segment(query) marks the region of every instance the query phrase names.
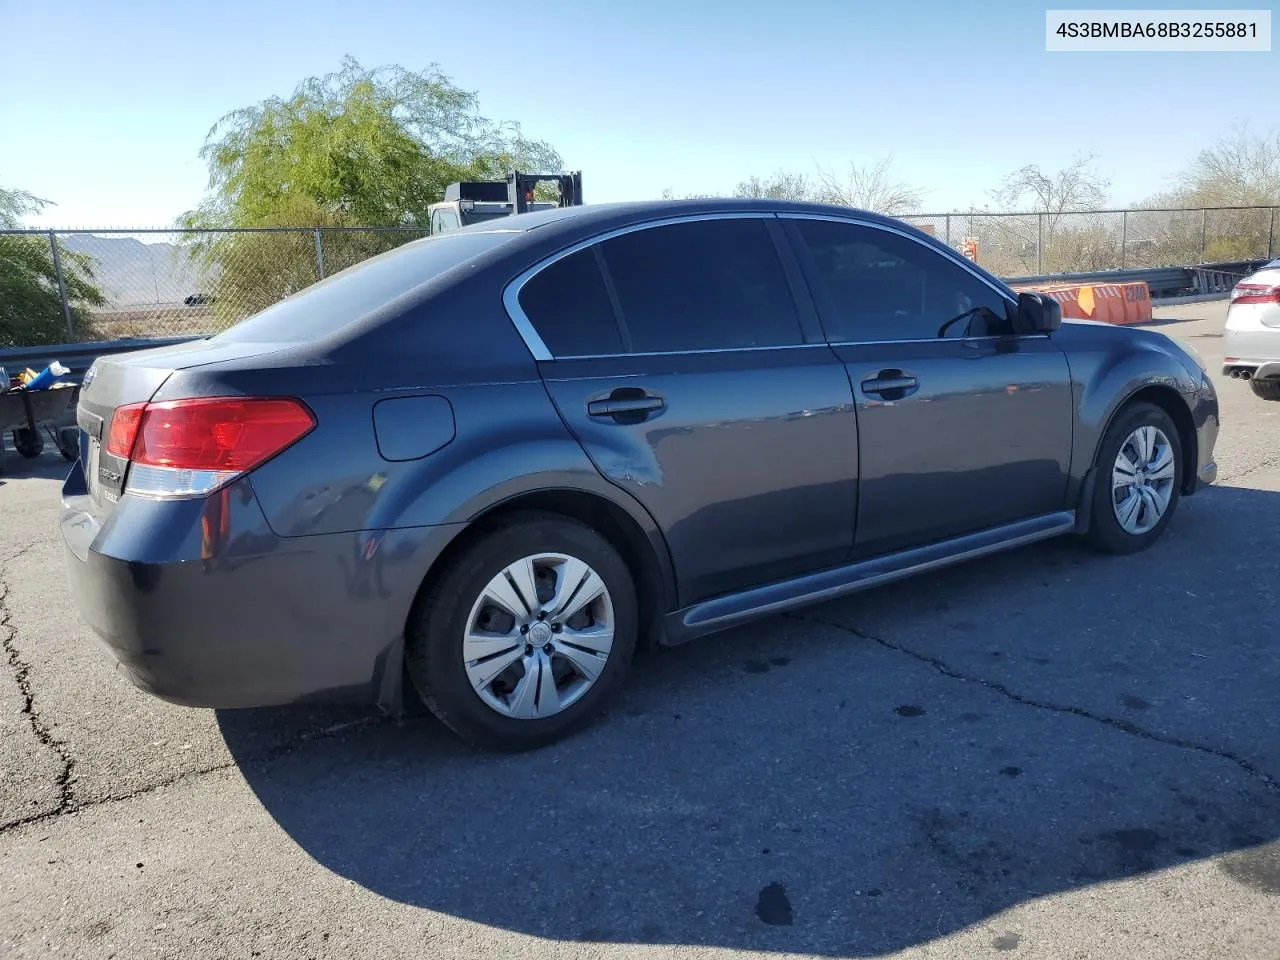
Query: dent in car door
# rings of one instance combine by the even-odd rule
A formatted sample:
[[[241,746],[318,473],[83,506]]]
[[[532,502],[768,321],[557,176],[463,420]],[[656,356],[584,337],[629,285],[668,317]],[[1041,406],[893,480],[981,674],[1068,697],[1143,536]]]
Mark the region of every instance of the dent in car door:
[[[843,366],[825,343],[805,344],[793,297],[764,221],[738,218],[670,224],[627,233],[567,256],[526,283],[519,304],[557,359],[539,362],[540,372],[559,413],[603,475],[643,504],[664,532],[671,552],[682,604],[839,563],[847,555],[853,528],[857,440],[850,388]]]

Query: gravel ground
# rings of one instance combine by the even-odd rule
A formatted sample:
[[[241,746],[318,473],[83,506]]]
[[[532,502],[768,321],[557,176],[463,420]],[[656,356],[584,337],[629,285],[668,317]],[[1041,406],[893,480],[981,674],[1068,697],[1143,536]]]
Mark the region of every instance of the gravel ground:
[[[1046,543],[768,621],[640,660],[620,707],[588,733],[536,754],[501,758],[469,752],[429,718],[396,723],[361,710],[316,708],[216,712],[178,708],[141,695],[117,675],[70,605],[55,528],[61,461],[55,452],[29,463],[9,453],[0,466],[0,637],[9,675],[0,684],[0,957],[607,957],[850,956],[1098,958],[1280,957],[1280,639],[1275,556],[1280,552],[1280,406],[1255,399],[1244,384],[1221,380],[1220,485],[1183,503],[1165,540],[1141,557],[1100,558],[1067,541]],[[1159,328],[1194,345],[1217,375],[1225,304],[1215,302],[1158,308]]]

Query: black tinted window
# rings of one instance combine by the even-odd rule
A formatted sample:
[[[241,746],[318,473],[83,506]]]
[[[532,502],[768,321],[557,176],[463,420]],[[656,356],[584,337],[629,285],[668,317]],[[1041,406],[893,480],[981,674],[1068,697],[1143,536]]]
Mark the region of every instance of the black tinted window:
[[[519,296],[521,306],[553,356],[585,356],[623,353],[623,347],[614,312],[593,250],[589,248],[563,258],[539,272],[524,285]]]
[[[795,221],[817,275],[817,293],[830,340],[842,342],[858,342],[933,339],[946,322],[970,311],[979,311],[950,325],[944,334],[948,337],[993,335],[1009,331],[1007,301],[988,285],[949,259],[916,241],[883,230],[832,221]]]
[[[772,346],[802,343],[802,337],[786,277],[766,225],[762,219],[722,219],[675,224],[636,231],[604,242],[602,247],[634,352],[656,352]]]

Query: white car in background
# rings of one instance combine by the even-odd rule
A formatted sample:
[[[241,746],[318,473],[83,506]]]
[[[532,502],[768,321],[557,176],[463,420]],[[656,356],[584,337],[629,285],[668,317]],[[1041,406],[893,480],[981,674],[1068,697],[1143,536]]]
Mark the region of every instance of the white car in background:
[[[1228,309],[1224,339],[1224,374],[1236,379],[1247,380],[1256,395],[1265,400],[1280,401],[1280,259],[1275,259],[1242,280],[1233,288]]]

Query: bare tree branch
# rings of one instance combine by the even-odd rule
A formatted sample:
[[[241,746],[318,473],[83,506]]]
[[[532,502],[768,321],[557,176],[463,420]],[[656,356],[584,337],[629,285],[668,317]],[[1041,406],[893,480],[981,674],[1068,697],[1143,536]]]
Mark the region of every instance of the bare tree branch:
[[[1280,204],[1280,129],[1258,135],[1251,134],[1246,123],[1238,123],[1229,134],[1218,139],[1211,147],[1200,152],[1190,164],[1176,178],[1172,199],[1185,206],[1234,206]]]
[[[816,192],[808,176],[804,174],[788,172],[780,169],[764,179],[753,176],[739,183],[734,190],[734,196],[741,198],[777,199],[786,200],[805,201],[814,199]]]
[[[847,175],[842,177],[819,167],[819,185],[815,193],[820,202],[869,210],[892,216],[899,216],[919,210],[922,195],[918,188],[897,179],[894,174],[892,156],[886,156],[878,161],[862,165],[850,161]]]
[[[659,199],[665,200],[692,199],[706,199],[713,198],[718,195],[699,193],[690,193],[677,196],[673,188],[668,187],[664,188]]]
[[[1011,210],[1024,209],[1033,212],[1059,215],[1066,212],[1096,209],[1105,205],[1111,182],[1093,166],[1097,156],[1093,154],[1079,154],[1065,167],[1055,172],[1046,174],[1037,164],[1030,164],[1008,174],[990,194],[999,206]]]

